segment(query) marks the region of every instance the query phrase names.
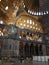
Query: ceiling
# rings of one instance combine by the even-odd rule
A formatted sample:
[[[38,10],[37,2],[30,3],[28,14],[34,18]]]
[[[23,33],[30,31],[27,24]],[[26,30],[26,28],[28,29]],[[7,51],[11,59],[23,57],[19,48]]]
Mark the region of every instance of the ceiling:
[[[6,23],[8,24],[9,23],[13,23],[13,25],[15,21],[16,23],[16,18],[20,15],[25,15],[23,14],[28,15],[29,15],[24,8],[24,5],[22,0],[0,0],[0,20],[2,20]],[[32,16],[31,14],[32,17],[36,19],[41,23],[42,23],[43,27],[44,28],[46,28],[44,30],[46,31],[48,27],[48,31],[49,29],[49,15],[43,16]],[[45,7],[48,11],[49,10],[49,6],[48,8],[49,4],[49,0],[39,0],[40,4],[40,8],[43,10],[45,10]],[[24,0],[26,4],[30,4],[29,5],[29,7],[27,8],[30,8],[30,6],[33,11],[32,7],[31,6],[31,1],[33,0],[29,1],[31,0]],[[28,2],[29,2],[30,3],[28,3]],[[27,6],[28,6],[28,5],[27,5]]]
[[[35,32],[38,32],[43,33],[43,29],[41,23],[36,19],[30,16],[26,15],[20,15],[22,16],[18,16],[20,17],[18,18],[16,23],[15,23],[17,27],[21,28],[22,29],[27,29],[31,30]]]
[[[15,14],[13,13],[19,9],[20,6],[21,8],[21,0],[1,0],[0,3],[0,18],[4,19],[5,16],[5,20],[11,18],[13,18],[13,16],[11,16]],[[8,10],[4,9],[8,6]],[[18,6],[18,4],[19,4],[19,5]]]
[[[27,8],[31,10],[42,11],[44,11],[49,10],[49,5],[48,7],[49,3],[49,0],[23,0],[26,7]],[[30,6],[30,4],[31,4],[31,5]]]

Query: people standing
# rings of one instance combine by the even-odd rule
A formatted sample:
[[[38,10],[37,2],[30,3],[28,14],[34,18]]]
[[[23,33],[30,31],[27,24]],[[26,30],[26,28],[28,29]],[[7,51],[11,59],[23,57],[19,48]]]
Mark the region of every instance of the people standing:
[[[26,57],[24,58],[29,57],[29,44],[27,42],[24,47],[25,56]]]
[[[30,58],[33,59],[34,51],[34,47],[33,43],[31,43],[30,48]]]
[[[39,55],[38,50],[38,44],[36,44],[35,47],[35,55],[38,56]]]

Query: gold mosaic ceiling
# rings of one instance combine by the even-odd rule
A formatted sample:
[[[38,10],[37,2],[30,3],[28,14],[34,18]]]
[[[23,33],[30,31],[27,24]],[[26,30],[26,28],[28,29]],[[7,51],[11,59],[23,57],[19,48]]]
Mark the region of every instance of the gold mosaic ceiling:
[[[22,29],[27,29],[37,32],[41,32],[42,34],[43,31],[41,23],[40,24],[37,20],[30,16],[24,15],[20,16],[19,16],[18,20],[17,18],[16,26]]]
[[[27,18],[27,20],[34,20],[32,19],[31,18],[29,19],[29,17],[26,17],[24,18],[24,17],[20,18],[16,21],[17,16],[16,16],[18,11],[20,12],[20,15],[22,15],[23,14],[24,15],[24,14],[29,16],[29,14],[25,11],[25,9],[23,8],[23,3],[22,0],[0,0],[0,20],[3,20],[4,22],[8,24],[12,23],[11,24],[15,24],[15,22],[18,22],[19,21],[21,22],[21,20],[20,19],[23,19],[22,21],[24,21],[24,19],[26,19]],[[38,26],[40,26],[40,29],[41,29],[41,33],[43,30],[42,30],[42,27],[41,24],[38,23],[36,19],[40,18],[38,16],[37,17],[36,16],[34,17],[34,16],[31,17],[35,18],[36,21],[34,22],[38,24]],[[31,4],[31,1],[29,0],[28,2],[25,2]],[[28,6],[31,8],[31,5]],[[17,23],[16,24],[18,26],[18,24]],[[30,26],[30,24],[29,25]],[[27,1],[27,0],[26,0]],[[19,15],[18,15],[19,16]],[[23,23],[23,22],[22,23]],[[23,24],[24,25],[24,24]],[[27,24],[26,25],[27,25]],[[36,29],[37,29],[37,28]]]

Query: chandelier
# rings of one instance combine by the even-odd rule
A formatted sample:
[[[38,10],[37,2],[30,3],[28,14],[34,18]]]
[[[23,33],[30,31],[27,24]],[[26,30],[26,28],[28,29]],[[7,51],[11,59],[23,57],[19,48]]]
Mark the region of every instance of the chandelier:
[[[23,6],[28,13],[32,15],[39,16],[48,15],[49,14],[48,1],[36,0],[22,0]]]

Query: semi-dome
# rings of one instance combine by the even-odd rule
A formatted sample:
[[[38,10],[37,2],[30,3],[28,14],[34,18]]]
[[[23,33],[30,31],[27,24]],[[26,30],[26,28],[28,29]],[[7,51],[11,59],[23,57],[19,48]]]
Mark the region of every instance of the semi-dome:
[[[41,23],[32,17],[27,15],[23,15],[19,16],[19,17],[16,22],[16,26],[22,29],[27,29],[37,32],[41,32],[42,34],[43,31]]]
[[[49,0],[23,0],[23,5],[26,7],[24,7],[26,11],[30,14],[35,15],[47,15],[49,12],[48,4],[49,6],[48,1]]]

